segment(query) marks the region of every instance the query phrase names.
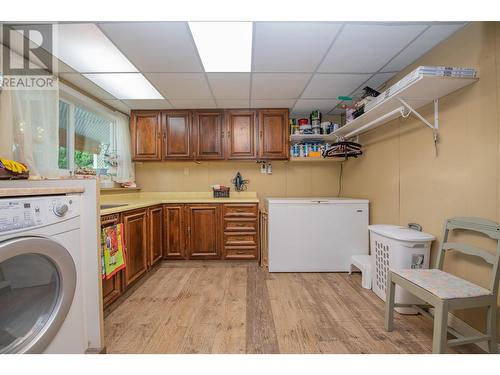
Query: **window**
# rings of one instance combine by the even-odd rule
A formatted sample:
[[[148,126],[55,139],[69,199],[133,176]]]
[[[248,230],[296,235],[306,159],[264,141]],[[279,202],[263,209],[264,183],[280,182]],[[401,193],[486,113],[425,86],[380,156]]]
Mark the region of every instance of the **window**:
[[[76,169],[94,169],[97,175],[111,173],[110,169],[109,156],[116,152],[115,123],[113,119],[67,100],[61,99],[59,102],[59,156],[58,163],[60,169],[72,171]]]

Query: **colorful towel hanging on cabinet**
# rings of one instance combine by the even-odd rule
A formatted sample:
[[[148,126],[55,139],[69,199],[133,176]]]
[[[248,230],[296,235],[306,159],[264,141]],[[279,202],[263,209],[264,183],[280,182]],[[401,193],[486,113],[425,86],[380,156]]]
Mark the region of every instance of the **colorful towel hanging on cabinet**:
[[[109,279],[119,271],[126,267],[124,250],[123,231],[123,224],[117,224],[102,229],[101,237],[102,249],[102,279]]]

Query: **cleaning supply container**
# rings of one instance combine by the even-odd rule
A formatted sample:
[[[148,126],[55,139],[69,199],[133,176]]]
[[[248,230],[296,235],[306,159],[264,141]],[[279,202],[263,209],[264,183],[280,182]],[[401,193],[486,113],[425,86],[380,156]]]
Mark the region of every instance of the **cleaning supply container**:
[[[370,236],[370,245],[372,265],[372,289],[376,295],[385,301],[386,297],[387,276],[390,269],[413,269],[420,268],[424,269],[429,268],[430,248],[435,236],[413,229],[406,227],[394,225],[369,225]],[[407,291],[397,286],[395,294],[395,303],[410,304],[424,303]],[[400,307],[395,310],[403,314],[417,314],[416,309],[404,307]]]

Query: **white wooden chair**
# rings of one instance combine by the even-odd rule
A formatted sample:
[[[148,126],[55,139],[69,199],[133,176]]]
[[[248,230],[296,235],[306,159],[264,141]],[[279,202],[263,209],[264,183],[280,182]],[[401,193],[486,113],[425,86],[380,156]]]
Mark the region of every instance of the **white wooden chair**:
[[[421,269],[391,270],[388,275],[388,281],[385,318],[385,329],[391,332],[393,328],[393,315],[394,307],[413,307],[421,313],[434,319],[433,338],[433,353],[445,353],[447,347],[461,345],[483,341],[488,341],[489,353],[497,353],[496,332],[496,319],[499,273],[500,247],[500,225],[492,221],[476,218],[455,218],[447,220],[444,233],[443,242],[438,255],[437,269]],[[449,250],[456,250],[469,255],[477,256],[493,266],[490,284],[488,289],[479,286],[443,271],[442,270],[445,253]],[[465,337],[447,325],[448,312],[452,310],[481,307],[482,306],[488,307],[486,334],[470,337]],[[494,256],[489,252],[477,247],[460,243],[448,242],[448,235],[451,230],[464,230],[482,233],[497,241],[496,252]],[[395,304],[394,300],[396,284],[405,289],[427,303],[422,305]],[[447,340],[448,331],[456,339]],[[433,315],[428,311],[429,307],[434,309]]]

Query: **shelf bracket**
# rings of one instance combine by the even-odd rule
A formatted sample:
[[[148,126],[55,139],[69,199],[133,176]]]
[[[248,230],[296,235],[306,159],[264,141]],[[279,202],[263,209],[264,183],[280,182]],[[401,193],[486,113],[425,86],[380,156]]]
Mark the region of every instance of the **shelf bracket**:
[[[432,124],[428,121],[417,111],[408,103],[402,98],[398,98],[401,104],[406,108],[426,125],[433,130],[433,137],[435,148],[435,152],[437,157],[437,144],[439,141],[439,116],[438,105],[439,99],[433,99],[434,107],[434,124]]]

